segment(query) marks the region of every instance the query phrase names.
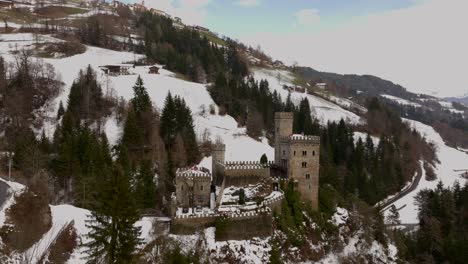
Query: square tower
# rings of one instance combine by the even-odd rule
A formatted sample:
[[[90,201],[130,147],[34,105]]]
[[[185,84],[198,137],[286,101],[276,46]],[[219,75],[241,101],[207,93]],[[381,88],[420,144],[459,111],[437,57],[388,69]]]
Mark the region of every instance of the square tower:
[[[276,112],[275,115],[275,164],[283,167],[287,167],[288,142],[288,138],[293,132],[293,126],[294,114],[291,112]]]
[[[301,195],[302,200],[310,204],[313,209],[318,209],[319,175],[320,138],[321,137],[316,136],[292,135],[289,141],[289,156],[287,173],[289,179],[294,181],[294,187]]]
[[[311,205],[313,209],[318,209],[319,173],[320,139],[318,136],[309,136],[298,134],[293,134],[293,113],[279,112],[275,114],[275,164],[284,169],[287,174],[288,179],[294,182],[294,187],[301,195],[303,201]]]

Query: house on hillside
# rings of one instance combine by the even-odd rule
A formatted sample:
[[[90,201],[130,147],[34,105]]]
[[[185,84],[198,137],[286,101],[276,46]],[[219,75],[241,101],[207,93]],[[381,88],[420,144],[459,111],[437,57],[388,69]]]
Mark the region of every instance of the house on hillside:
[[[284,68],[285,66],[283,62],[278,60],[276,60],[273,62],[273,66],[276,67],[280,68]]]
[[[327,88],[327,84],[325,83],[316,83],[315,86],[318,87],[318,88],[323,90]]]
[[[117,8],[126,6],[126,4],[119,1],[114,0],[113,2],[112,0],[112,6],[115,8]]]
[[[14,2],[11,0],[0,0],[0,8],[5,9],[10,9],[14,8]]]
[[[159,70],[160,68],[156,66],[150,66],[149,68],[149,72],[147,73],[152,74],[159,74]]]
[[[170,15],[168,14],[164,11],[152,8],[151,7],[150,11],[152,14],[166,17],[170,18]]]
[[[115,64],[113,65],[107,65],[99,66],[99,67],[105,74],[114,76],[123,75],[129,75],[130,73],[130,69],[135,67],[131,64]]]
[[[193,26],[192,29],[199,31],[208,32],[210,32],[210,30],[204,27],[196,25],[197,26]]]
[[[182,23],[182,19],[180,17],[176,17],[175,16],[174,21],[178,23]]]
[[[133,11],[138,12],[143,12],[147,11],[147,9],[145,5],[144,6],[144,1],[140,4],[136,3],[132,5],[132,7]]]

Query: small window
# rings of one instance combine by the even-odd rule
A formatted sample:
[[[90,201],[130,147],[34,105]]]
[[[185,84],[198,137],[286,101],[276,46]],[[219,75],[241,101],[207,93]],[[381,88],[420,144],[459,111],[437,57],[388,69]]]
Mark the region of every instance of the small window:
[[[203,191],[203,185],[201,185],[200,188],[201,191]]]
[[[307,162],[302,162],[302,168],[307,168]]]
[[[294,157],[296,155],[296,151],[294,151],[293,153]]]
[[[312,155],[315,156],[315,151],[314,152],[313,150]]]
[[[306,174],[306,179],[309,180],[310,178],[310,174]]]
[[[311,185],[309,183],[309,189],[311,189]]]
[[[287,154],[286,153],[283,149],[283,155]]]
[[[307,151],[303,151],[302,154],[303,156],[307,156]]]

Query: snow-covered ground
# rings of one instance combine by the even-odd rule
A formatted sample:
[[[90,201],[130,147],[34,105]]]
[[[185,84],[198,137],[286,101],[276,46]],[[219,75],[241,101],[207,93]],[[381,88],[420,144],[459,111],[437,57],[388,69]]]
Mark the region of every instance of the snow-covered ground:
[[[7,209],[11,207],[15,202],[15,198],[14,195],[20,193],[24,190],[25,186],[21,184],[18,183],[5,180],[0,177],[0,181],[8,186],[5,202],[1,205],[0,210],[0,228],[4,224],[6,219],[5,214]]]
[[[361,132],[354,132],[353,135],[353,139],[356,144],[360,138],[364,144],[365,144],[367,137],[368,134]],[[371,135],[371,138],[375,147],[377,147],[380,142],[380,138],[379,138],[375,136]]]
[[[357,124],[362,122],[361,118],[357,115],[349,111],[344,109],[338,105],[316,96],[304,93],[291,92],[291,100],[297,105],[305,96],[309,101],[312,114],[319,120],[321,124],[327,124],[328,121],[337,122],[343,119],[349,123]],[[252,71],[254,78],[259,81],[263,79],[267,80],[271,91],[275,91],[280,94],[283,100],[286,100],[289,93],[289,91],[283,89],[283,85],[293,86],[294,78],[290,72],[285,70],[275,70],[255,68]]]
[[[394,101],[402,105],[405,105],[417,107],[421,107],[421,105],[398,97],[390,95],[383,94],[380,96],[390,100]]]
[[[61,100],[66,106],[67,99],[71,85],[78,75],[79,70],[85,69],[90,64],[96,71],[104,93],[112,93],[116,96],[129,100],[133,95],[133,87],[139,73],[142,78],[149,94],[156,108],[163,109],[164,101],[169,91],[173,96],[177,95],[185,99],[193,114],[196,132],[200,139],[207,130],[211,141],[221,138],[226,145],[226,161],[258,161],[262,155],[266,154],[269,160],[273,160],[274,150],[265,140],[257,141],[247,136],[245,128],[238,128],[235,119],[228,115],[222,116],[209,114],[209,107],[214,106],[217,114],[218,108],[207,91],[207,85],[190,82],[177,78],[174,73],[161,69],[158,75],[148,73],[148,67],[138,67],[130,70],[135,74],[120,76],[107,76],[100,70],[99,66],[135,61],[143,56],[127,52],[121,52],[88,46],[85,53],[61,59],[42,59],[46,62],[52,64],[65,84],[61,93],[54,101],[49,115],[54,118]],[[18,34],[8,34],[0,35],[0,45],[1,55],[8,61],[14,61],[14,55],[8,53],[17,49],[27,48],[36,42],[51,42],[60,40],[46,36],[42,36],[36,39],[34,35],[29,33],[20,33]],[[105,124],[105,130],[111,144],[115,144],[120,136],[121,126],[116,122],[115,117],[110,117]],[[52,137],[56,124],[52,117],[50,122],[46,122],[44,129],[48,137]]]
[[[262,264],[268,262],[271,249],[270,238],[266,238],[264,239],[255,237],[249,240],[241,240],[215,241],[215,228],[208,228],[203,231],[202,235],[198,234],[192,235],[168,235],[173,239],[179,243],[183,252],[187,253],[196,251],[199,245],[198,241],[202,236],[205,240],[203,244],[206,248],[206,251],[211,259],[223,258],[230,254],[240,263],[251,264]]]
[[[418,223],[418,211],[416,206],[414,203],[414,198],[420,190],[427,189],[435,189],[439,181],[443,182],[444,186],[453,186],[456,180],[462,185],[467,181],[459,175],[461,174],[453,171],[459,169],[465,169],[468,165],[468,154],[464,152],[446,145],[440,135],[431,127],[416,121],[404,119],[406,122],[424,136],[429,142],[434,142],[440,164],[436,165],[435,172],[438,178],[434,181],[426,181],[423,170],[423,176],[418,186],[415,190],[393,204],[398,208],[403,208],[399,211],[401,223],[406,224],[413,224]]]

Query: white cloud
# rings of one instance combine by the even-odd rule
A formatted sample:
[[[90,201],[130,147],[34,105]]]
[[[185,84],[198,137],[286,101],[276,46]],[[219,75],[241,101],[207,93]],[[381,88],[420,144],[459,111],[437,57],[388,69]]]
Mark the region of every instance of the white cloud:
[[[280,34],[260,32],[247,36],[240,36],[240,38],[252,45],[261,44],[265,51],[275,57],[290,63],[296,61],[300,64],[310,66],[319,70],[342,73],[373,74],[400,84],[411,91],[442,96],[453,96],[462,95],[468,91],[468,75],[465,71],[468,67],[468,37],[466,33],[468,1],[464,0],[432,0],[404,9],[377,14],[356,19],[347,22],[331,30],[311,33],[293,32]]]
[[[238,0],[237,4],[244,7],[251,7],[260,5],[260,0]]]
[[[298,11],[295,15],[297,22],[299,25],[308,26],[315,25],[319,23],[320,22],[320,18],[319,11],[316,9],[305,9]]]
[[[146,0],[145,3],[146,6],[158,9],[163,10],[171,15],[181,17],[186,24],[192,24],[203,25],[207,15],[206,5],[210,4],[211,0],[155,0]]]

